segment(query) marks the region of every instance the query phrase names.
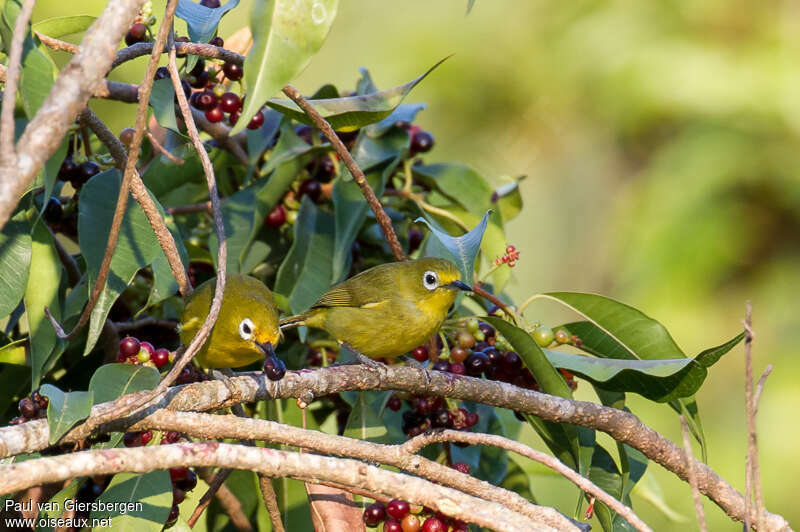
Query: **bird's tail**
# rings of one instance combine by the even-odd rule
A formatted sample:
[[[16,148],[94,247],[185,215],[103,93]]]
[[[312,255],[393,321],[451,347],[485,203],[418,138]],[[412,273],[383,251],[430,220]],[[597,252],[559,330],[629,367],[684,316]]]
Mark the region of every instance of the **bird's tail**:
[[[281,330],[300,326],[305,325],[305,322],[308,317],[308,312],[284,318],[279,321],[279,325]]]

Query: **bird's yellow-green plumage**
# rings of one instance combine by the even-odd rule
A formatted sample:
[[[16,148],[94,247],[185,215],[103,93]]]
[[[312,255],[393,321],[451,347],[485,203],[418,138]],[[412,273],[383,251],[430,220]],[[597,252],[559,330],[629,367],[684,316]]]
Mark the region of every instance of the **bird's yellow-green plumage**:
[[[231,274],[226,276],[226,285],[220,312],[217,320],[205,345],[196,355],[196,359],[201,366],[208,368],[234,368],[243,366],[263,358],[279,340],[280,334],[278,319],[278,310],[269,289],[257,279],[245,275]],[[216,277],[199,285],[188,298],[181,316],[180,337],[183,344],[188,345],[194,337],[209,313],[216,284]]]
[[[374,358],[399,356],[424,343],[439,329],[459,290],[469,290],[468,286],[460,280],[460,273],[456,266],[446,259],[425,258],[421,260],[383,264],[369,269],[333,287],[305,313],[282,320],[281,327],[302,325],[325,330],[338,341],[347,343],[364,355]]]

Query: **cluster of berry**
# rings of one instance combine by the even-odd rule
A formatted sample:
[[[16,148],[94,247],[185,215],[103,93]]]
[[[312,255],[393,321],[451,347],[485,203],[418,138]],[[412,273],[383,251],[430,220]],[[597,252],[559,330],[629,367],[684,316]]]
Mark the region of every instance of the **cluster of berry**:
[[[495,266],[499,266],[503,264],[507,264],[508,266],[513,268],[519,258],[519,251],[512,245],[508,245],[506,248],[506,253],[501,257],[497,257],[494,262]]]
[[[428,396],[426,397],[414,397],[407,400],[411,408],[402,413],[403,420],[402,429],[404,433],[410,437],[416,436],[432,428],[443,428],[459,430],[468,430],[479,422],[479,415],[463,408],[447,409],[443,399],[437,396]],[[402,407],[402,401],[395,395],[391,395],[387,403],[387,407],[392,410],[397,411]]]
[[[393,499],[386,504],[377,501],[367,506],[363,514],[363,522],[370,527],[376,527],[383,523],[382,532],[466,532],[470,529],[465,522],[450,518],[438,512],[434,512],[420,506],[412,505],[407,501],[399,499]],[[451,467],[469,475],[469,465],[458,462]]]
[[[155,349],[151,342],[141,341],[134,337],[129,336],[121,339],[117,356],[117,362],[151,366],[160,369],[174,361],[174,354],[165,348]]]
[[[49,402],[48,398],[39,394],[37,389],[28,396],[21,399],[18,404],[20,415],[12,419],[9,424],[14,425],[20,424],[30,420],[46,417],[47,407]]]

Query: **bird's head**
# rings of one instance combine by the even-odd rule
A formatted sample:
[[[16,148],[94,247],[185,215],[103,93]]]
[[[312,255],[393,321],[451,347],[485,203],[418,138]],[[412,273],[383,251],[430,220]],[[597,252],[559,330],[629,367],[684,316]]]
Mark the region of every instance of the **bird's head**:
[[[408,271],[403,275],[403,284],[413,292],[414,298],[425,311],[436,313],[445,313],[452,304],[459,290],[470,291],[471,287],[461,279],[461,274],[455,264],[448,260],[439,258],[424,258],[408,263]]]

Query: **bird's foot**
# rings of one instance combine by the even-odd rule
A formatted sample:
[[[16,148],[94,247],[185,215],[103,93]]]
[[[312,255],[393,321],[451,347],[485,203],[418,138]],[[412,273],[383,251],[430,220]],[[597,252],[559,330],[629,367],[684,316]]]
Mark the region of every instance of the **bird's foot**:
[[[228,368],[224,368],[219,370],[212,370],[211,373],[213,378],[223,383],[229,391],[231,398],[231,400],[238,403],[241,399],[241,394],[238,389],[234,384],[231,378],[233,374],[232,370]]]

